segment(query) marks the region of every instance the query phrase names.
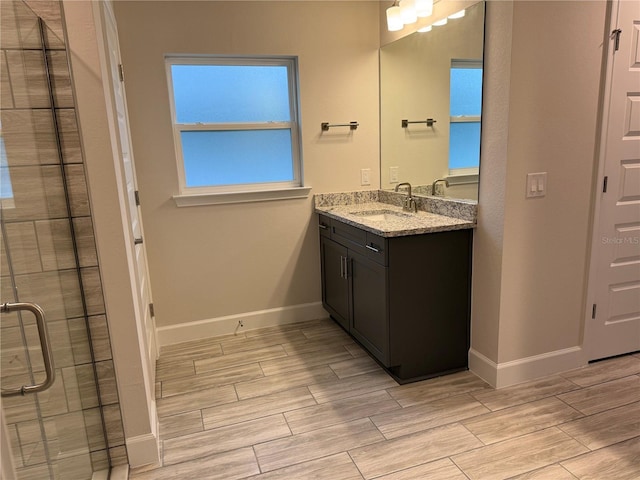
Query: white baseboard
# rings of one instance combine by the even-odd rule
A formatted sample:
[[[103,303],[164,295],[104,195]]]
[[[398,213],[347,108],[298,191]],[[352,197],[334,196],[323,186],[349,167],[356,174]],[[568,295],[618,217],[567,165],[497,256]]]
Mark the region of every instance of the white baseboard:
[[[498,368],[497,364],[479,352],[478,352],[471,348],[468,355],[469,369],[471,371],[490,385],[495,388],[497,383],[497,374]]]
[[[109,480],[128,480],[129,476],[129,465],[120,465],[118,466],[112,467],[111,472],[111,476],[110,474]]]
[[[129,465],[133,467],[137,467],[145,465],[158,463],[160,459],[158,438],[156,434],[149,433],[126,439],[126,444],[129,461]]]
[[[321,302],[310,303],[244,313],[168,326],[157,328],[157,339],[160,347],[213,336],[237,333],[239,331],[243,331],[312,320],[328,317],[328,313],[323,309]],[[237,327],[241,320],[243,327]]]
[[[516,360],[497,364],[472,348],[469,352],[469,366],[470,370],[495,388],[502,388],[584,366],[587,362],[582,347],[573,347],[559,350]]]
[[[159,425],[157,420],[156,403],[154,400],[151,405],[152,417],[156,420],[152,424],[152,431],[145,434],[126,438],[125,441],[127,450],[128,462],[131,467],[137,467],[152,464],[158,464],[160,461]]]

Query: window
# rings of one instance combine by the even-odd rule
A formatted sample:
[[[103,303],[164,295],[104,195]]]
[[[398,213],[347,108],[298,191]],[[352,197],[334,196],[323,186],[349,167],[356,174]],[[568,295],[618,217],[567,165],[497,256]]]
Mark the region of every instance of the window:
[[[479,167],[480,145],[481,107],[482,101],[482,61],[476,60],[452,60],[450,75],[450,135],[449,164],[450,174],[454,175],[467,174],[477,174]]]
[[[280,191],[302,187],[297,88],[297,61],[291,57],[263,58],[208,57],[167,57],[166,61],[172,110],[172,117],[178,167],[180,196],[265,191]]]
[[[13,193],[11,180],[7,157],[5,147],[4,140],[2,134],[1,124],[0,126],[0,206],[3,208],[13,208],[14,206]]]

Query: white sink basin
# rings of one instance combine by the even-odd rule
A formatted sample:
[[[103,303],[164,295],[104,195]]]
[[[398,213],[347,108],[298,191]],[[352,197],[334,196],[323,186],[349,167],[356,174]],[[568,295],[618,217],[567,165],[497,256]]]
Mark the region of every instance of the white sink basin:
[[[410,215],[403,213],[390,210],[373,210],[369,211],[356,212],[352,214],[367,220],[374,221],[379,221],[396,220],[404,218],[409,218]]]

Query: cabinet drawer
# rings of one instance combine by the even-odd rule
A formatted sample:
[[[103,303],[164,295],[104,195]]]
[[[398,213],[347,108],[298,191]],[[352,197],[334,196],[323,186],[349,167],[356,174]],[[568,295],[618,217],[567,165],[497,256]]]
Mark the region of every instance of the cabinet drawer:
[[[365,246],[366,250],[366,256],[376,262],[387,267],[388,263],[387,246],[387,241],[385,238],[366,231],[366,242]]]
[[[337,221],[331,221],[331,238],[336,241],[350,248],[354,248],[358,251],[364,251],[366,240],[366,232],[356,227]]]
[[[323,215],[319,215],[318,227],[319,229],[320,235],[327,237],[331,237],[331,222],[330,218]]]

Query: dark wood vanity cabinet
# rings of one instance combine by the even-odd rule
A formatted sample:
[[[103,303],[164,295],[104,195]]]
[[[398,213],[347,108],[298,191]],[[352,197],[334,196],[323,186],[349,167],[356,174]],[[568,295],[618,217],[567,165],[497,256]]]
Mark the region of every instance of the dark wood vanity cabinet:
[[[468,365],[472,229],[385,238],[320,214],[319,220],[320,232],[323,305],[333,318],[360,343],[401,383],[466,369]]]

